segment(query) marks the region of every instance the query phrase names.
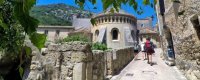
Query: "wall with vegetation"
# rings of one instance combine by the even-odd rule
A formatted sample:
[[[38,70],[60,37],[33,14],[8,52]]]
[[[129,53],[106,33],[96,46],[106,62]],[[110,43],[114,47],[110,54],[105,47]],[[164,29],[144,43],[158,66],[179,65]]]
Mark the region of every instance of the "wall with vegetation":
[[[61,80],[59,79],[66,80],[104,80],[109,75],[111,76],[119,72],[125,65],[129,63],[129,61],[133,59],[133,53],[132,48],[123,49],[117,50],[108,50],[104,51],[100,50],[91,50],[91,46],[87,43],[83,42],[79,42],[75,41],[76,42],[69,42],[61,44],[52,44],[47,47],[49,48],[44,49],[40,57],[37,57],[36,55],[32,57],[30,68],[25,69],[25,73],[23,79],[27,79],[28,80],[32,79],[37,80],[45,80],[43,79],[50,80]]]

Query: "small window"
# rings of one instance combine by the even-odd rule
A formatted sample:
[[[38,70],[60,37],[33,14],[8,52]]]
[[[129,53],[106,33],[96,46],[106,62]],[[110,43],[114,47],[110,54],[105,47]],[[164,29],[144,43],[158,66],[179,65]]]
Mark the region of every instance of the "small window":
[[[144,24],[141,24],[141,27],[144,27]]]
[[[48,30],[45,30],[44,33],[46,35],[48,35]]]
[[[115,17],[112,17],[112,22],[115,22]]]
[[[131,30],[131,35],[134,40],[135,36],[134,30]]]
[[[124,22],[126,22],[126,18],[124,18]]]
[[[122,24],[122,18],[121,16],[120,21]]]
[[[95,33],[96,38],[99,34],[99,30],[96,30]]]
[[[56,32],[55,36],[58,37],[60,33],[60,30],[56,30]]]
[[[131,19],[129,19],[129,23],[131,23]]]
[[[118,40],[119,32],[120,31],[116,28],[115,28],[113,29],[112,30],[112,40]]]
[[[118,17],[116,17],[116,22],[118,22]]]

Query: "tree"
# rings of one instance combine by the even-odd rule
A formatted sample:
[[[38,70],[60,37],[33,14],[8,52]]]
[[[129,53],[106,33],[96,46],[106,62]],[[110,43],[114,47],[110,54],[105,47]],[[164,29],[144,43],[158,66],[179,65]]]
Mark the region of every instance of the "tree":
[[[31,52],[31,49],[25,45],[24,44],[25,40],[25,36],[28,36],[32,43],[40,50],[44,45],[46,39],[46,35],[42,34],[36,33],[36,29],[38,26],[38,20],[37,20],[33,18],[29,15],[29,11],[31,8],[31,7],[35,5],[36,1],[37,0],[0,0],[0,40],[0,52],[2,56],[4,53],[3,59],[11,61],[16,60],[14,59],[19,58],[20,63],[18,69],[21,76],[22,76],[23,72],[23,68],[20,66],[24,63],[23,62],[22,56],[24,55],[29,56]],[[1,76],[1,72],[0,74]]]

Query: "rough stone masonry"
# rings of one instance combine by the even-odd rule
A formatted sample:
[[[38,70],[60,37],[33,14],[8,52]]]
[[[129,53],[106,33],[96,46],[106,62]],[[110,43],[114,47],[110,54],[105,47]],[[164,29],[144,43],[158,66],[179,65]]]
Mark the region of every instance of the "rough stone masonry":
[[[165,8],[166,10],[165,15],[166,25],[169,29],[169,33],[170,31],[172,33],[172,37],[174,44],[175,51],[176,57],[176,63],[177,67],[185,73],[186,77],[190,80],[200,80],[200,38],[200,0],[178,0],[181,2],[179,3],[178,3],[180,6],[178,9],[178,16],[176,20],[175,13],[174,9],[175,10],[174,6],[177,5],[177,3],[170,1],[172,0],[165,0]],[[166,38],[169,36],[166,33],[163,38],[164,44],[164,52],[166,52],[167,42]],[[158,17],[161,18],[161,16]]]
[[[30,67],[28,67],[25,71],[25,73],[23,79],[26,80],[103,80],[111,78],[111,76],[117,73],[127,64],[133,59],[133,52],[132,48],[123,49],[115,50],[111,50],[103,51],[97,50],[91,51],[91,47],[88,43],[80,42],[67,42],[69,43],[59,44],[52,44],[47,47],[49,48],[44,49],[42,53],[35,53],[35,55],[33,55]]]

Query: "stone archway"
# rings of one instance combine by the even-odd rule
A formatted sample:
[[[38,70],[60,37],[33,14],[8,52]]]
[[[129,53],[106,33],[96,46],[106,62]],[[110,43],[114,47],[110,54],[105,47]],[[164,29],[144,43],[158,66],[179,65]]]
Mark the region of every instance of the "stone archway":
[[[172,34],[170,28],[167,26],[162,27],[164,28],[164,34],[166,41],[166,46],[165,44],[166,50],[166,52],[169,47],[172,49],[172,50],[174,54],[173,55],[174,60],[175,58],[175,54],[173,41]]]

